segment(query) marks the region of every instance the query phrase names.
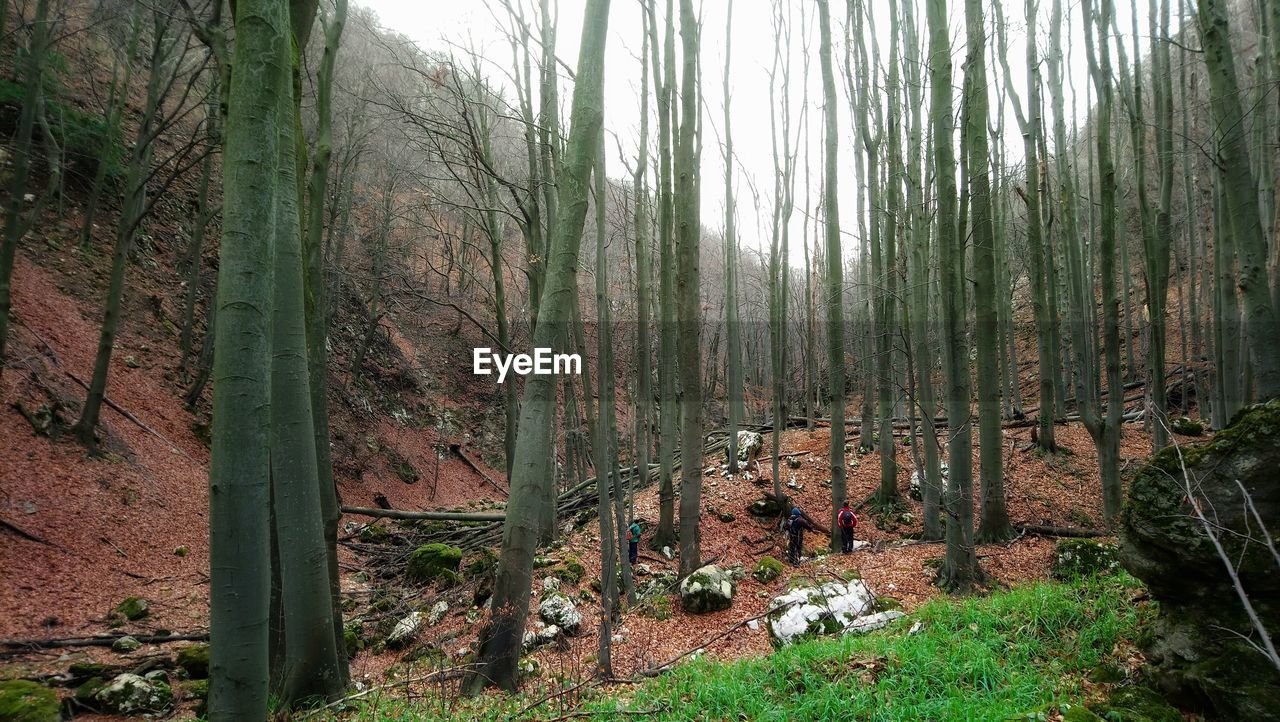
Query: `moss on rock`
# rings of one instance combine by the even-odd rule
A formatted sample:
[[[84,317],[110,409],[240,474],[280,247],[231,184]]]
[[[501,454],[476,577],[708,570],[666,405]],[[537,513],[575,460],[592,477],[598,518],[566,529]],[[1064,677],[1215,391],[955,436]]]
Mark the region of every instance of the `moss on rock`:
[[[178,650],[176,661],[178,667],[186,671],[189,677],[193,679],[206,679],[209,673],[210,651],[209,645],[205,643],[198,643],[185,646]]]
[[[1143,650],[1148,661],[1145,678],[1161,693],[1182,706],[1205,708],[1222,719],[1280,720],[1280,675],[1246,639],[1253,629],[1234,591],[1234,583],[1196,507],[1212,519],[1214,532],[1265,628],[1280,629],[1280,582],[1270,550],[1257,539],[1258,522],[1272,530],[1280,528],[1280,488],[1276,470],[1280,468],[1280,403],[1279,399],[1242,409],[1227,427],[1204,443],[1188,446],[1170,446],[1158,453],[1134,476],[1119,524],[1119,557],[1123,566],[1144,582],[1159,606],[1160,615]]]
[[[425,583],[443,577],[447,580],[456,577],[462,558],[462,549],[441,543],[432,543],[420,547],[410,554],[407,561],[406,574],[411,582]]]
[[[752,577],[761,583],[767,584],[772,582],[781,576],[785,569],[782,563],[772,556],[764,556],[757,564],[752,573]]]
[[[0,681],[0,719],[9,722],[59,722],[61,718],[60,700],[54,691],[34,682],[25,680]]]
[[[149,615],[149,604],[146,599],[136,596],[130,596],[123,600],[116,606],[114,611],[118,613],[126,619],[130,621],[136,621],[144,618]]]

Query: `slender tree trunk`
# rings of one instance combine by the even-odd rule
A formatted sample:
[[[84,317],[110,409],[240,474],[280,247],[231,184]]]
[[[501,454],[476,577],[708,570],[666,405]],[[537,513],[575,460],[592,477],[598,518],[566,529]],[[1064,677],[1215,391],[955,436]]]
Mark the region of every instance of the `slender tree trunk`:
[[[464,681],[463,690],[472,695],[490,685],[513,691],[518,681],[518,664],[531,588],[533,559],[540,531],[538,515],[544,499],[554,495],[554,479],[546,474],[546,459],[552,449],[552,428],[555,420],[556,377],[529,375],[524,391],[502,547],[489,620],[480,634],[476,668]],[[573,94],[570,131],[564,167],[557,180],[557,203],[563,214],[556,221],[547,268],[546,285],[540,303],[538,328],[532,346],[550,348],[564,345],[574,297],[577,293],[576,272],[582,231],[587,210],[590,179],[603,120],[604,49],[608,30],[609,0],[588,0],[585,10],[577,78]]]
[[[832,37],[827,0],[819,0],[818,7],[820,34],[819,54],[823,85],[825,138],[823,196],[825,239],[827,329],[831,431],[829,449],[832,509],[830,515],[831,549],[837,549],[839,531],[835,516],[847,493],[844,448],[844,411],[845,399],[843,311],[843,259],[841,246],[838,201],[838,146],[839,132],[836,109],[837,100],[832,62]]]
[[[973,541],[971,454],[971,410],[964,309],[963,252],[955,223],[957,194],[955,172],[951,50],[945,0],[928,0],[926,7],[930,41],[931,128],[934,140],[934,171],[937,187],[938,242],[941,277],[944,364],[947,387],[947,418],[950,431],[948,480],[944,501],[946,515],[946,553],[938,580],[941,586],[958,592],[970,588],[982,579]]]
[[[700,250],[701,230],[699,219],[700,185],[699,175],[700,127],[698,80],[699,37],[700,25],[694,12],[692,0],[680,0],[680,17],[683,69],[679,131],[676,147],[675,174],[675,191],[679,204],[676,210],[676,301],[679,332],[677,343],[680,371],[682,424],[681,445],[680,534],[680,577],[686,577],[700,566],[700,532],[703,410],[701,385]]]

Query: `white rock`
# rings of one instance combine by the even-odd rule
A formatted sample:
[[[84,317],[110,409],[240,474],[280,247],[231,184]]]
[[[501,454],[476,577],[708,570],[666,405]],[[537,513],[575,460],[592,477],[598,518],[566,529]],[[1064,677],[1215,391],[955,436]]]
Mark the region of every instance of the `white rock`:
[[[747,621],[747,627],[752,631],[758,631],[760,627],[758,620],[754,620]]]
[[[544,592],[554,592],[560,590],[560,581],[557,577],[549,576],[543,579],[542,585]]]
[[[442,599],[434,605],[429,612],[427,618],[427,624],[432,626],[440,622],[448,611],[448,603]]]
[[[664,546],[661,551],[664,557],[669,560],[673,560],[674,556],[669,546]]]
[[[538,607],[539,615],[543,621],[550,625],[555,625],[571,636],[577,632],[581,624],[582,618],[572,601],[562,593],[554,592],[544,598]]]
[[[388,647],[395,648],[405,645],[417,635],[422,625],[422,615],[420,611],[415,611],[398,621],[386,641]]]
[[[775,598],[770,602],[767,628],[771,636],[781,644],[789,644],[806,635],[845,633],[879,628],[904,614],[896,611],[871,614],[875,597],[862,579],[848,582],[832,582],[816,587],[800,587]]]

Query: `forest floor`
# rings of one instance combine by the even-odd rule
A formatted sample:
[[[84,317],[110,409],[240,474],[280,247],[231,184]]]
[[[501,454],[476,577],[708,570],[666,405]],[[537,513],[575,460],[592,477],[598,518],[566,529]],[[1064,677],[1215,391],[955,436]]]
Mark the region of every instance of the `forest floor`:
[[[140,265],[126,298],[126,323],[117,341],[102,423],[104,455],[91,457],[69,438],[96,349],[103,256],[85,257],[65,240],[74,235],[74,222],[37,231],[18,256],[9,365],[0,384],[0,578],[0,638],[34,640],[109,634],[208,633],[207,400],[193,413],[183,406],[174,322],[181,286],[164,265]],[[369,382],[334,377],[331,389],[336,473],[344,504],[374,506],[379,497],[395,509],[457,508],[500,503],[504,497],[446,449],[450,442],[474,446],[473,458],[501,483],[502,472],[491,467],[498,407],[468,370],[469,329],[450,313],[435,313],[385,325],[385,342],[368,365]],[[874,544],[852,555],[813,555],[827,540],[817,532],[807,536],[808,560],[769,585],[744,578],[731,609],[701,616],[685,613],[674,593],[662,611],[650,605],[624,613],[613,650],[614,674],[629,677],[701,648],[709,659],[758,658],[772,651],[766,631],[737,625],[763,612],[770,599],[796,576],[821,580],[856,569],[877,594],[897,598],[910,613],[938,595],[927,561],[942,556],[942,545],[909,541],[920,530],[921,504],[907,496],[911,450],[896,444],[902,505],[890,514],[863,513],[857,536]],[[1089,437],[1077,423],[1057,427],[1064,453],[1046,456],[1025,448],[1031,429],[1006,429],[1005,466],[1012,522],[1097,528],[1101,519],[1097,466]],[[720,564],[741,563],[749,572],[764,555],[784,559],[783,539],[771,521],[752,518],[745,509],[772,484],[720,472],[721,459],[708,459],[703,488],[702,557]],[[406,663],[395,653],[360,652],[353,661],[353,677],[367,689],[387,685],[424,695],[427,686],[400,684],[473,650],[477,615],[464,588],[419,590],[416,599],[450,599],[450,614],[421,637],[448,655],[444,661]],[[578,595],[585,628],[563,648],[534,653],[544,670],[559,680],[584,679],[591,671],[598,606],[589,584],[600,573],[598,534],[593,521],[565,536],[554,556],[579,558],[587,574],[565,590]],[[783,489],[816,519],[824,522],[830,505],[827,428],[784,432],[780,451],[799,455],[799,469],[782,464]],[[1025,535],[1008,544],[983,546],[978,553],[993,590],[1047,577],[1055,542]],[[65,670],[71,662],[130,663],[173,652],[173,645],[146,645],[122,658],[105,647],[41,650],[0,658],[0,678],[39,677]],[[646,528],[641,562],[657,573],[677,566],[647,546],[658,516],[656,486],[638,492],[634,509]],[[879,484],[879,455],[861,455],[849,472],[848,497],[857,502]],[[1149,438],[1135,425],[1124,428],[1123,467],[1131,471],[1149,452]],[[150,615],[122,626],[108,617],[113,607],[130,595],[148,599]],[[344,591],[367,592],[365,561],[343,547]],[[52,436],[38,435],[17,407],[53,414]],[[339,355],[359,329],[359,316],[338,315]],[[356,532],[368,519],[347,516],[343,533]],[[771,448],[767,436],[759,467],[767,470]],[[720,522],[719,512],[732,512],[735,521]]]

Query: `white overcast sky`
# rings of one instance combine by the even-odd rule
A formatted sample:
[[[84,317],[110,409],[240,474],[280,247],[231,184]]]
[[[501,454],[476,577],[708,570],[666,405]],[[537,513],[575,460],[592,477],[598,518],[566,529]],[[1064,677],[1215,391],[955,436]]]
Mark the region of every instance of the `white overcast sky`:
[[[731,76],[732,129],[736,155],[742,169],[736,189],[740,243],[744,249],[767,247],[773,189],[768,72],[774,53],[773,0],[736,0],[733,9]],[[490,82],[503,85],[512,60],[510,46],[493,14],[506,12],[492,0],[358,0],[377,13],[381,25],[407,36],[425,50],[446,52],[453,48],[476,48],[490,63]],[[617,147],[634,157],[640,126],[639,100],[643,22],[640,0],[612,0],[605,70],[605,96],[608,175],[617,179],[627,175]],[[703,118],[704,122],[702,221],[706,228],[723,226],[723,164],[719,141],[722,134],[724,94],[722,88],[727,0],[700,0],[702,27]],[[822,99],[815,4],[809,0],[790,0],[793,23],[791,96],[793,124],[799,120],[802,96],[808,88],[809,191],[815,213],[822,174]],[[842,231],[857,236],[854,152],[858,152],[839,67],[836,67],[841,138],[839,152]],[[570,66],[575,68],[585,0],[551,0],[558,11],[557,55]],[[1009,26],[1009,60],[1019,94],[1025,103],[1024,1],[1005,0],[1004,13]],[[1083,94],[1088,83],[1084,59],[1079,0],[1062,0],[1069,14],[1069,31],[1063,34],[1072,51],[1065,68],[1077,90]],[[792,224],[792,264],[802,263],[798,243],[805,200],[804,145],[801,141],[795,192],[796,208]],[[949,0],[957,105],[963,58],[963,2]],[[889,61],[887,0],[870,0],[877,25],[882,65]],[[846,2],[830,0],[837,61],[842,62]],[[799,15],[803,9],[812,32],[808,77],[803,82]],[[1021,157],[1021,147],[1011,107],[1005,109],[1008,158]],[[1047,47],[1050,0],[1040,0],[1041,52]],[[1117,21],[1128,45],[1129,2],[1116,2]],[[758,205],[751,199],[748,176],[762,196]],[[563,80],[561,93],[567,116],[569,80]],[[1003,71],[989,63],[988,76],[994,79]],[[854,252],[854,244],[846,234],[846,259]],[[923,3],[917,0],[917,15],[923,26]],[[1082,118],[1086,111],[1082,98],[1076,113]],[[656,139],[656,124],[651,121],[650,140]],[[993,114],[998,100],[992,92]],[[987,4],[988,24],[993,12]],[[921,42],[928,43],[922,27]],[[774,90],[781,99],[784,88]],[[1145,17],[1139,19],[1145,34]]]

